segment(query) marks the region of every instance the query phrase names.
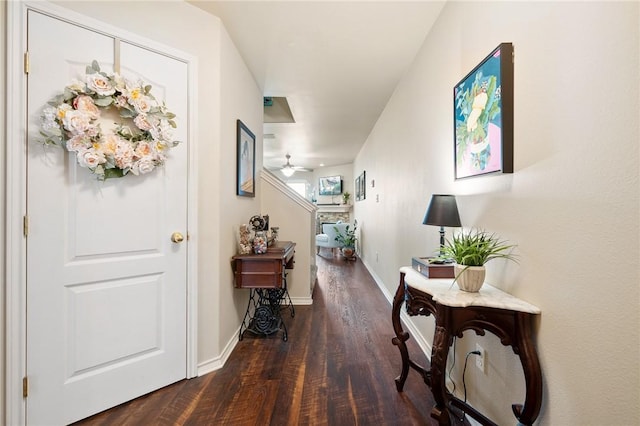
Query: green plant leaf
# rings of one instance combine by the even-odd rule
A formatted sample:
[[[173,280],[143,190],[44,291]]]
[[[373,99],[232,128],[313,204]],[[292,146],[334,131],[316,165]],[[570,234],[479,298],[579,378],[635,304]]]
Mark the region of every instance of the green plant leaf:
[[[112,169],[108,169],[104,170],[104,179],[115,178],[119,178],[123,177],[125,173],[122,169],[116,168],[110,168]]]
[[[113,98],[111,97],[105,97],[101,98],[96,98],[94,99],[94,103],[95,105],[104,107],[108,106],[113,102]]]
[[[442,253],[438,258],[445,259],[451,259],[460,265],[475,266],[482,266],[491,260],[501,258],[518,262],[516,256],[512,253],[512,249],[517,246],[507,244],[494,234],[489,234],[485,231],[481,230],[471,230],[468,232],[462,232],[453,236],[452,240],[447,240],[445,246],[441,248]]]

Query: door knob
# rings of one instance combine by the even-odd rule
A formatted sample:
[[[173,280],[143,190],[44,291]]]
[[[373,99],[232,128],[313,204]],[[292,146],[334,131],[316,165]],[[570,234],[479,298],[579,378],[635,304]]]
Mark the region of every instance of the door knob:
[[[184,240],[184,236],[180,233],[178,232],[174,232],[171,236],[171,241],[175,243],[180,243]]]

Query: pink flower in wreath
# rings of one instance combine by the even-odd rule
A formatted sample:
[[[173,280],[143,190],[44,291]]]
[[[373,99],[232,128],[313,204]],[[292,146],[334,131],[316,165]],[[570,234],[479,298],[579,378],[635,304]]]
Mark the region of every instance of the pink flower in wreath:
[[[92,98],[86,95],[78,95],[73,101],[73,106],[76,110],[80,111],[89,116],[90,119],[97,119],[100,115],[100,113]]]

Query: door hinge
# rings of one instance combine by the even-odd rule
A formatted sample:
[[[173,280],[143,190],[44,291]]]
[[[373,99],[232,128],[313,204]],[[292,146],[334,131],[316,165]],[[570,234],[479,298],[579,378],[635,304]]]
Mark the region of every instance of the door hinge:
[[[24,237],[28,237],[29,231],[29,217],[25,215],[24,217],[23,215],[23,233]]]
[[[23,398],[27,398],[28,396],[28,377],[25,376],[23,379],[23,388],[22,392]]]
[[[29,74],[30,68],[29,53],[28,51],[24,53],[24,72],[25,74]]]

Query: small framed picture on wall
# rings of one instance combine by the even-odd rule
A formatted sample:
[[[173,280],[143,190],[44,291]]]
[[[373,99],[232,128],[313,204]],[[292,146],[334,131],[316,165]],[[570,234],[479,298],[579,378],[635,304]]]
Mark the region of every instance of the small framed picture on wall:
[[[363,171],[361,175],[359,175],[355,182],[356,200],[357,201],[365,200],[366,198],[366,171]]]
[[[237,196],[255,197],[255,136],[243,122],[238,119],[237,124]]]

